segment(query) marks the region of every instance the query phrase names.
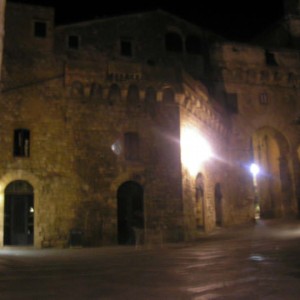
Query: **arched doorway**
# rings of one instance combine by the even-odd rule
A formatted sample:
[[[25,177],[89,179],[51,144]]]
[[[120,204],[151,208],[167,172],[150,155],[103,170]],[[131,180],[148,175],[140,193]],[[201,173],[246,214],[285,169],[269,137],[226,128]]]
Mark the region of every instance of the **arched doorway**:
[[[257,177],[257,184],[258,198],[260,209],[260,216],[263,218],[284,216],[292,212],[293,203],[292,202],[293,197],[292,188],[292,179],[289,165],[290,163],[290,149],[286,138],[278,131],[272,128],[265,127],[256,131],[253,136],[252,139],[254,159],[258,164],[261,170]]]
[[[214,194],[215,200],[215,217],[217,227],[222,225],[222,196],[221,185],[220,183],[216,183],[215,186]]]
[[[25,181],[18,180],[12,182],[7,186],[5,190],[4,211],[4,245],[33,245],[34,227],[34,198],[33,187],[29,183]]]
[[[122,245],[132,245],[136,243],[136,238],[134,228],[138,228],[140,230],[144,230],[144,211],[143,194],[143,190],[142,186],[137,183],[133,181],[127,181],[120,186],[117,192],[117,199],[118,203],[117,207],[118,229],[118,243]]]
[[[196,212],[195,210],[196,220],[196,227],[199,229],[204,229],[205,227],[205,216],[204,197],[204,177],[202,173],[198,173],[196,177],[196,181],[195,183],[196,189],[195,202],[195,206]]]

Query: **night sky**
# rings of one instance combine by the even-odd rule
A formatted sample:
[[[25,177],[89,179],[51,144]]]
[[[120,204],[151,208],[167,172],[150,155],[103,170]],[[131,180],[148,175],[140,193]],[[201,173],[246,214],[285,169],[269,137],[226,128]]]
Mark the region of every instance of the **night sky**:
[[[59,24],[70,23],[88,20],[100,17],[116,16],[122,14],[141,12],[160,8],[198,25],[206,29],[212,30],[228,38],[242,41],[246,41],[265,28],[283,17],[283,0],[274,0],[270,1],[264,0],[237,1],[233,0],[218,0],[198,1],[192,0],[174,1],[150,1],[142,0],[139,5],[132,1],[113,1],[85,0],[81,1],[57,0],[7,0],[13,2],[25,2],[34,4],[54,6],[56,9],[56,22]]]

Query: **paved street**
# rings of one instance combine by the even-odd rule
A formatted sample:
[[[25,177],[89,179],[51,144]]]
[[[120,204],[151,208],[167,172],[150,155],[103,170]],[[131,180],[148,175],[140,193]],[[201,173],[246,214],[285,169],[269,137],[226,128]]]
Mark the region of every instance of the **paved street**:
[[[279,222],[269,221],[260,221],[255,225],[241,228],[219,229],[196,242],[187,244],[165,245],[156,248],[144,246],[138,249],[132,247],[122,246],[82,249],[48,249],[36,250],[28,248],[0,248],[0,299],[35,299],[171,299],[244,299],[300,299],[300,293],[300,221]]]

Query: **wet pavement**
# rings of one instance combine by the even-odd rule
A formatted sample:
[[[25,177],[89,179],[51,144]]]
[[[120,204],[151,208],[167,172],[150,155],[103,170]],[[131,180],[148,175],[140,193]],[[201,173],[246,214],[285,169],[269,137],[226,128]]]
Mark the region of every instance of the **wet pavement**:
[[[94,248],[68,249],[54,249],[4,248],[0,249],[0,299],[108,299],[173,299],[192,299],[196,300],[205,299],[300,299],[300,220],[290,220],[288,221],[259,221],[255,224],[247,226],[225,229],[218,229],[195,242],[191,243],[162,245],[155,247],[143,246],[137,249],[131,246],[122,246]]]

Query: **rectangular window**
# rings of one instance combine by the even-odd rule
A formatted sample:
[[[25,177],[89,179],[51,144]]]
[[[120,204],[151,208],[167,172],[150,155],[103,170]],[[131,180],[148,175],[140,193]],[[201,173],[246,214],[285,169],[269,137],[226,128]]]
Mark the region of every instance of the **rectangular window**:
[[[121,45],[120,43],[121,51],[121,55],[129,57],[132,57],[133,53],[132,52],[132,42],[129,40],[121,40]]]
[[[34,36],[37,37],[42,38],[46,38],[47,36],[47,26],[46,22],[40,21],[35,21],[34,24]]]
[[[15,157],[29,157],[30,153],[30,131],[26,129],[16,129],[14,132],[14,146],[13,153]]]
[[[276,66],[278,65],[276,60],[275,57],[274,53],[270,52],[266,50],[265,53],[265,60],[267,65],[270,66]]]
[[[137,161],[139,158],[139,137],[137,133],[133,132],[129,132],[124,134],[124,145],[125,159],[131,161]]]
[[[68,48],[71,49],[77,49],[75,50],[79,49],[79,36],[75,35],[69,35],[68,38]]]
[[[268,103],[268,97],[267,93],[261,93],[259,97],[259,100],[260,104],[265,105],[269,104]]]

